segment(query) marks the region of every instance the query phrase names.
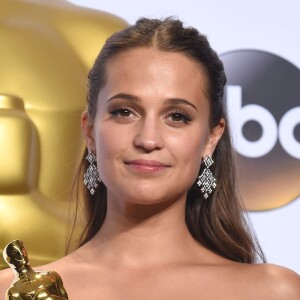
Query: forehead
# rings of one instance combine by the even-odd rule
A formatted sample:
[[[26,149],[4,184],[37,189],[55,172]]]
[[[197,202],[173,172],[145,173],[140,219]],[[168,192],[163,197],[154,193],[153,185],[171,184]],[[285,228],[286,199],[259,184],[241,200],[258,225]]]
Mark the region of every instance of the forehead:
[[[170,93],[170,95],[163,95],[167,97],[180,96],[178,93],[188,98],[193,98],[197,96],[206,98],[207,80],[205,69],[202,65],[184,54],[177,52],[171,52],[161,51],[154,48],[138,48],[125,51],[110,59],[107,64],[106,71],[106,88],[111,89],[127,89],[134,88],[138,90],[141,89],[145,94],[148,89],[152,93]]]

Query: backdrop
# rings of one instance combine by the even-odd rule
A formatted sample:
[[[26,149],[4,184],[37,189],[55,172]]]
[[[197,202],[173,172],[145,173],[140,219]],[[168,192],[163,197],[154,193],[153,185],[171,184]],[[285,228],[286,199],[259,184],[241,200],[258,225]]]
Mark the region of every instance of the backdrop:
[[[300,241],[299,236],[300,220],[299,216],[300,212],[300,95],[300,47],[299,38],[300,20],[298,14],[300,10],[300,2],[295,0],[277,1],[240,1],[236,0],[222,1],[164,0],[140,1],[134,0],[120,1],[72,0],[71,3],[94,8],[112,13],[133,24],[141,16],[158,18],[172,15],[178,17],[188,25],[194,26],[207,35],[213,47],[222,57],[228,77],[228,85],[226,91],[226,100],[231,121],[235,129],[234,136],[241,180],[241,190],[250,211],[249,216],[269,262],[286,266],[300,273]]]

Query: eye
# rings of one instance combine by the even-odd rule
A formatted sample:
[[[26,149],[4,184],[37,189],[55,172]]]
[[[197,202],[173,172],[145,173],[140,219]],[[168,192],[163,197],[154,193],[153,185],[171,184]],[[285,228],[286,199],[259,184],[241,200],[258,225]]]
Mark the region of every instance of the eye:
[[[136,117],[136,113],[131,109],[126,107],[119,107],[111,110],[110,113],[113,117],[126,118],[132,118]]]
[[[176,111],[172,111],[164,118],[168,121],[178,124],[183,123],[183,124],[187,124],[191,122],[191,118],[184,112],[177,110]]]

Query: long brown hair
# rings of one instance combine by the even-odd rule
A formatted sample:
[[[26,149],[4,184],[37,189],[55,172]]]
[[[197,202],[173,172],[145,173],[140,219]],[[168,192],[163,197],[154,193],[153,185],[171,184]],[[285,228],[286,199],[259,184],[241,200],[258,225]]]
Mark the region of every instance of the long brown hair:
[[[215,51],[211,48],[207,38],[193,27],[184,27],[181,21],[171,18],[167,18],[162,20],[141,18],[133,25],[112,35],[106,42],[89,73],[88,80],[88,88],[87,105],[89,117],[93,123],[96,112],[97,99],[100,89],[105,85],[107,61],[122,52],[141,47],[150,47],[167,52],[178,52],[192,59],[204,69],[208,80],[207,92],[210,103],[210,128],[213,129],[223,117],[226,123],[226,128],[213,154],[213,158],[215,162],[213,171],[218,183],[215,191],[208,199],[204,199],[195,182],[189,191],[186,203],[186,224],[192,236],[204,246],[218,254],[233,261],[248,263],[253,263],[259,260],[265,261],[264,256],[244,217],[243,208],[236,189],[234,158],[226,113],[224,109],[223,100],[224,87],[226,80],[223,65]],[[85,159],[87,152],[85,150],[76,178],[75,186],[83,198],[87,222],[81,237],[80,245],[86,244],[99,230],[105,220],[107,206],[106,191],[106,186],[102,182],[95,195],[90,195],[82,189],[81,180],[87,167]]]

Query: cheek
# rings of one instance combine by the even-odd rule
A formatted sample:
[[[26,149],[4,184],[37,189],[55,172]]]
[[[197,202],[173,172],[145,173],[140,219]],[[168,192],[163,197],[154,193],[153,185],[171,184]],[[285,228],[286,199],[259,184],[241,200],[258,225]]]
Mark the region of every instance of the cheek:
[[[119,127],[113,126],[107,126],[104,124],[97,127],[97,130],[95,132],[95,138],[97,153],[97,158],[98,168],[101,173],[106,170],[108,166],[118,159],[126,149],[129,145],[129,137],[128,132]]]
[[[184,153],[185,159],[184,164],[186,172],[191,174],[191,175],[194,179],[198,174],[201,162],[203,148],[204,150],[203,144],[196,141],[189,141],[185,148],[186,149]],[[188,173],[187,176],[189,175]]]
[[[173,154],[177,161],[180,172],[189,178],[195,178],[198,174],[200,166],[202,160],[202,156],[207,140],[207,134],[202,132],[199,130],[191,130],[188,135],[187,133],[181,137],[174,138],[169,142],[173,144],[169,148],[172,149]]]

